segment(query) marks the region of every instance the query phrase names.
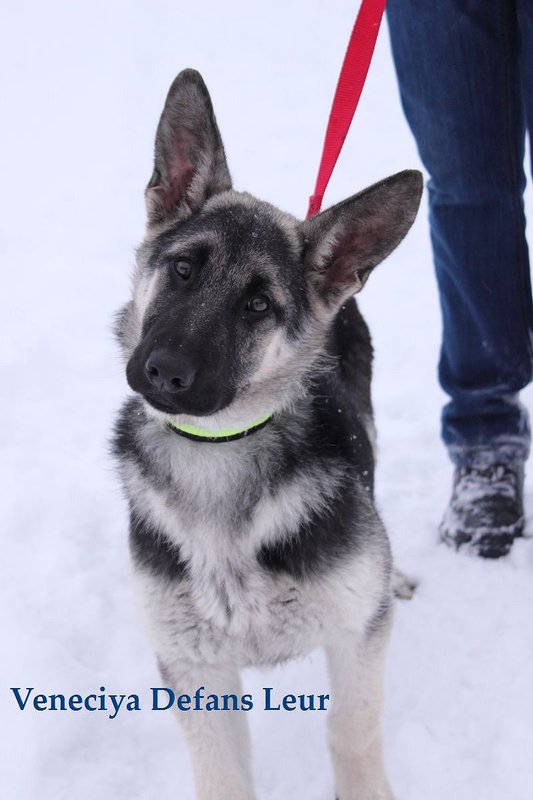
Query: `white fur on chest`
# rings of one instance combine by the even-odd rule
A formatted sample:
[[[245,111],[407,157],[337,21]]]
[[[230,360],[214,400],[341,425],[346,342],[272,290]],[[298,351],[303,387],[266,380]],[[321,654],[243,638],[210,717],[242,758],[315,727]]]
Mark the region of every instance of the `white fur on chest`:
[[[188,566],[188,583],[192,601],[199,615],[222,628],[245,628],[249,617],[260,618],[275,587],[273,577],[259,566],[257,555],[262,546],[294,533],[312,512],[326,505],[334,492],[339,475],[324,475],[322,471],[299,474],[272,494],[267,489],[260,493],[248,518],[240,519],[239,508],[230,508],[232,499],[238,506],[241,486],[243,494],[251,477],[247,473],[248,464],[240,465],[220,459],[203,459],[194,463],[176,465],[176,484],[180,490],[174,494],[166,490],[157,490],[132,463],[126,472],[129,494],[145,516],[149,511],[152,524],[179,547],[182,559]]]
[[[157,489],[131,461],[124,471],[129,496],[151,523],[180,548],[181,557],[187,564],[187,576],[175,581],[140,569],[135,574],[140,602],[156,651],[171,660],[178,657],[206,663],[271,664],[302,655],[321,643],[328,620],[340,620],[348,608],[347,624],[352,627],[368,617],[378,591],[375,572],[364,555],[321,578],[302,581],[285,574],[272,573],[260,565],[257,556],[262,547],[295,533],[312,513],[330,504],[343,474],[332,471],[328,475],[318,466],[312,471],[298,472],[271,492],[264,487],[259,491],[249,515],[239,517],[239,497],[245,495],[255,476],[249,475],[254,460],[239,460],[228,457],[219,445],[213,457],[205,449],[175,448],[170,461],[177,492],[168,487]]]

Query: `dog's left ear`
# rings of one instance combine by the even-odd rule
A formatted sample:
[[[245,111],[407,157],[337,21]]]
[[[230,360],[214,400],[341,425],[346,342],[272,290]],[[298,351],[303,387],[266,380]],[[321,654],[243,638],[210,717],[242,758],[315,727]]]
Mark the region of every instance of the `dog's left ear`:
[[[362,192],[302,223],[305,245],[305,261],[309,278],[321,297],[331,306],[335,306],[362,289],[372,269],[391,253],[405,236],[414,221],[419,206],[423,185],[421,172],[414,170],[406,170],[390,177],[370,187]]]
[[[183,218],[198,211],[210,196],[231,188],[231,180],[221,139],[208,90],[200,74],[191,68],[179,73],[169,90],[156,134],[155,147],[154,172],[145,192],[149,225],[163,222],[169,218]]]

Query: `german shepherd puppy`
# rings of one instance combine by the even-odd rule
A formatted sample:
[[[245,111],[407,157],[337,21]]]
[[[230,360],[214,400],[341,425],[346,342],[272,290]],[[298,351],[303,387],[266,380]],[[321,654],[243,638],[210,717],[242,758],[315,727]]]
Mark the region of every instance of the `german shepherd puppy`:
[[[246,193],[233,191],[223,146],[207,90],[199,73],[185,69],[172,83],[156,134],[154,172],[146,190],[148,220],[133,279],[133,297],[118,314],[116,329],[126,364],[127,381],[136,394],[121,408],[113,445],[131,512],[130,540],[136,589],[162,676],[177,695],[201,688],[207,694],[241,696],[239,668],[251,665],[274,665],[324,647],[328,658],[333,709],[327,717],[338,800],[385,800],[393,797],[383,770],[380,735],[383,661],[391,617],[391,558],[388,539],[373,501],[374,431],[370,392],[372,350],[368,331],[352,296],[363,287],[372,269],[400,243],[414,221],[423,187],[420,172],[403,171],[304,222]],[[188,743],[199,800],[250,800],[254,798],[245,714],[200,712],[178,713]]]

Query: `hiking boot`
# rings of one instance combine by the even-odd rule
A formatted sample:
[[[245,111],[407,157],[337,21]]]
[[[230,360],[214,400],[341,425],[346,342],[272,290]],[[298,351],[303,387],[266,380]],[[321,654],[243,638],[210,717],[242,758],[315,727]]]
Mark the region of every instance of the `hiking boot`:
[[[523,490],[524,478],[524,469],[522,464],[495,464],[484,468],[469,466],[456,468],[451,499],[439,529],[442,540],[457,550],[464,545],[478,555],[485,558],[498,558],[508,553],[515,538],[522,535],[524,526]]]

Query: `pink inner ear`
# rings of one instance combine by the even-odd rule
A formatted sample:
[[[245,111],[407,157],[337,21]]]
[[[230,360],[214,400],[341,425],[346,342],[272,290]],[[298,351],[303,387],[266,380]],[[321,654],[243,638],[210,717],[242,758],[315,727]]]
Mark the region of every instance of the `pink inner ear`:
[[[194,170],[193,164],[188,161],[178,161],[176,158],[172,163],[164,185],[157,187],[157,193],[160,200],[166,210],[170,211],[179,205],[192,181]]]
[[[178,206],[182,202],[193,179],[195,168],[191,155],[195,153],[196,139],[188,130],[182,128],[175,131],[172,138],[171,152],[169,154],[163,171],[161,184],[158,188],[157,193],[160,200],[166,210],[170,211]]]
[[[372,215],[368,214],[363,218],[359,220],[355,227],[340,236],[336,244],[326,278],[330,288],[342,288],[354,286],[354,291],[358,291],[366,281],[363,275],[367,273],[368,262],[381,247],[383,234],[383,227],[381,215],[377,213]]]
[[[341,289],[352,286],[356,280],[356,273],[357,251],[348,251],[336,257],[331,263],[325,274],[326,287],[332,289]]]

